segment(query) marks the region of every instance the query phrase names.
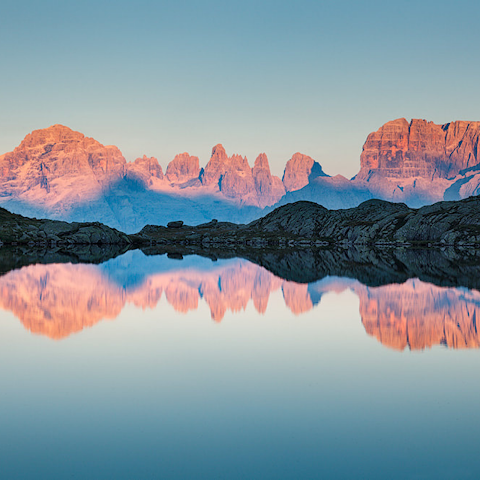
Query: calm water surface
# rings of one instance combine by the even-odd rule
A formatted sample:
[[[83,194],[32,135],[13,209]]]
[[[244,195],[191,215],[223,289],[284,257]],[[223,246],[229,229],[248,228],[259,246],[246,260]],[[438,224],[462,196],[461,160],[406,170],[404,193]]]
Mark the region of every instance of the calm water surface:
[[[79,264],[29,265],[0,276],[0,478],[206,478],[459,479],[480,478],[480,335],[477,330],[477,317],[480,312],[480,292],[459,287],[439,287],[413,278],[403,283],[369,287],[351,278],[327,277],[309,285],[280,279],[260,266],[241,259],[215,261],[193,256],[178,261],[164,256],[148,257],[136,250],[99,265]]]

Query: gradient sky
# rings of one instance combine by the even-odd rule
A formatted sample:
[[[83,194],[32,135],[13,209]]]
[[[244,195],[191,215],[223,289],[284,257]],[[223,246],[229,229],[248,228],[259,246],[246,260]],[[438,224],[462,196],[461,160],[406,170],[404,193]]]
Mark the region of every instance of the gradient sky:
[[[207,162],[213,145],[223,143],[228,153],[246,154],[251,165],[259,152],[267,152],[273,172],[281,175],[285,162],[298,150],[319,160],[327,173],[351,177],[358,171],[361,149],[367,134],[393,118],[425,118],[442,124],[453,120],[480,120],[480,97],[478,84],[480,76],[480,4],[479,0],[437,1],[260,1],[180,1],[22,1],[2,0],[0,7],[0,74],[0,154],[14,149],[28,132],[59,122],[107,144],[117,145],[129,161],[144,154],[157,157],[164,167],[179,151],[199,155],[201,166]]]

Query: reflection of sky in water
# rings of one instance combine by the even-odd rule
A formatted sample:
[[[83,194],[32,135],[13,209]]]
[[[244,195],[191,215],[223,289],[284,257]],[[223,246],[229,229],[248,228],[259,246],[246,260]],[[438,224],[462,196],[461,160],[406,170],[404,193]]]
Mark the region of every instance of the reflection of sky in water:
[[[461,314],[465,321],[476,315],[477,293],[463,289],[442,289],[414,280],[400,287],[404,309],[399,313],[394,290],[367,289],[357,282],[329,278],[301,290],[296,304],[309,299],[314,306],[297,315],[286,304],[285,285],[271,290],[265,311],[261,315],[251,299],[239,311],[226,310],[220,324],[211,321],[211,309],[204,297],[186,314],[178,312],[163,293],[153,309],[125,301],[112,321],[102,321],[53,343],[46,335],[31,335],[9,310],[0,311],[0,379],[1,383],[0,462],[4,478],[443,478],[475,478],[480,466],[477,451],[480,438],[479,387],[478,376],[479,352],[476,348],[462,351],[437,347],[422,353],[400,353],[379,343],[386,337],[366,335],[360,316],[362,296],[375,302],[362,313],[372,320],[378,309],[389,309],[389,319],[409,317],[412,304],[421,308],[417,323],[424,322],[430,332],[432,311],[440,309],[443,316]],[[163,257],[142,266],[135,261],[137,280],[145,267],[152,274],[172,273],[188,264]],[[181,278],[191,283],[186,273],[195,269],[203,274],[235,265],[235,261],[219,262],[193,258]],[[129,292],[126,266],[122,275],[109,263],[99,267],[90,265],[89,272],[108,271],[108,278],[122,278],[114,284],[113,292]],[[227,291],[231,277],[220,282]],[[134,283],[136,289],[149,280]],[[402,330],[397,324],[389,332]],[[7,295],[2,284],[2,301]],[[229,286],[240,290],[238,282]]]
[[[202,271],[208,271],[214,269],[218,263],[223,264],[235,262],[235,260],[220,260],[216,262],[204,257],[194,255],[186,256],[181,260],[168,258],[167,255],[145,255],[139,250],[132,250],[116,258],[110,260],[104,263],[99,267],[109,278],[125,288],[130,287],[140,286],[149,275],[192,268]]]

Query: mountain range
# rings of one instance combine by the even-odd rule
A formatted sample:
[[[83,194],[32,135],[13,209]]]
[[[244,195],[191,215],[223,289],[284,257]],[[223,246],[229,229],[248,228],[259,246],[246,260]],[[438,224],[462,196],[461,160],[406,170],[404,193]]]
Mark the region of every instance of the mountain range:
[[[214,219],[238,222],[247,222],[260,217],[279,206],[300,200],[310,200],[332,209],[355,207],[364,201],[373,198],[405,203],[413,208],[443,200],[461,199],[480,193],[480,122],[458,121],[442,125],[420,120],[399,119],[387,123],[367,137],[360,158],[360,172],[351,180],[339,175],[333,177],[326,174],[319,163],[310,157],[297,152],[287,161],[282,179],[271,174],[267,155],[261,152],[251,168],[246,157],[236,154],[229,156],[221,144],[214,146],[209,162],[201,168],[198,157],[185,153],[178,154],[164,170],[156,158],[144,156],[128,163],[117,147],[103,145],[95,140],[60,124],[30,133],[13,151],[0,156],[0,206],[22,215],[79,222],[98,221],[128,233],[136,232],[148,224],[163,225],[178,218],[193,225]]]

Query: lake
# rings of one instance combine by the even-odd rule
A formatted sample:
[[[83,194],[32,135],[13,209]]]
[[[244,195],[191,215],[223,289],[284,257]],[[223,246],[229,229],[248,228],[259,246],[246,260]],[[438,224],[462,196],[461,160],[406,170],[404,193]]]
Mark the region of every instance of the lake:
[[[480,357],[477,319],[480,312],[480,291],[465,265],[453,276],[450,272],[457,259],[434,268],[432,262],[410,262],[427,266],[416,276],[399,267],[398,256],[381,264],[346,260],[341,265],[301,257],[219,258],[180,254],[154,255],[135,250],[92,263],[34,260],[4,268],[0,280],[0,467],[2,479],[120,478],[297,479],[301,478],[364,479],[474,479],[480,476]]]

